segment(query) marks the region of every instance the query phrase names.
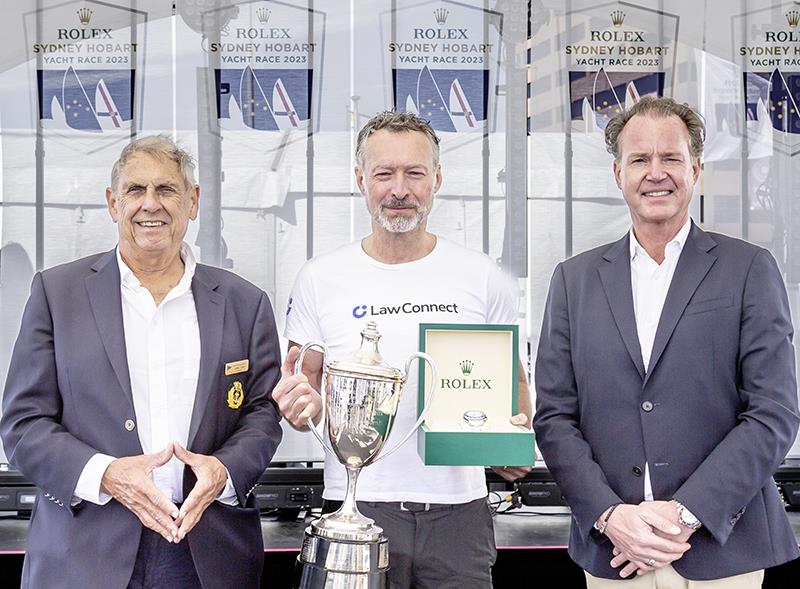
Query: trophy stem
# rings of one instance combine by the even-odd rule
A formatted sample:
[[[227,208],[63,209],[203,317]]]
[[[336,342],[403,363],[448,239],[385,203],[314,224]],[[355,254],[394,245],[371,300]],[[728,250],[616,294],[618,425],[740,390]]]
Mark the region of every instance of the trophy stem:
[[[354,468],[346,467],[347,477],[347,488],[345,498],[340,511],[344,514],[352,514],[354,517],[358,512],[356,502],[356,484],[361,468]]]

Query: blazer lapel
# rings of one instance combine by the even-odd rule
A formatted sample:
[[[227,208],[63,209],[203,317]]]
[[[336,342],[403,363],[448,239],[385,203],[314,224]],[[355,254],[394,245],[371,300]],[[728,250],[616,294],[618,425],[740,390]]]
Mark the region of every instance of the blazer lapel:
[[[90,304],[102,343],[121,387],[127,396],[129,402],[133,405],[132,393],[125,342],[124,327],[122,314],[119,266],[116,262],[116,250],[112,250],[99,258],[97,262],[92,266],[93,274],[86,277],[85,284]]]
[[[603,256],[606,263],[598,267],[600,278],[613,316],[618,329],[629,354],[637,369],[641,378],[645,377],[642,357],[635,320],[632,292],[630,267],[629,242],[629,236],[627,235],[611,246]]]
[[[676,326],[692,296],[716,260],[716,256],[707,252],[717,245],[715,241],[693,223],[677,264],[673,278],[667,294],[656,332],[645,384],[651,375],[666,347]]]
[[[222,343],[224,315],[225,309],[225,297],[215,291],[218,284],[209,274],[203,266],[198,263],[192,282],[192,289],[198,321],[201,347],[200,367],[197,387],[190,425],[188,440],[188,448],[190,448],[198,430],[208,404],[208,399],[218,381]]]

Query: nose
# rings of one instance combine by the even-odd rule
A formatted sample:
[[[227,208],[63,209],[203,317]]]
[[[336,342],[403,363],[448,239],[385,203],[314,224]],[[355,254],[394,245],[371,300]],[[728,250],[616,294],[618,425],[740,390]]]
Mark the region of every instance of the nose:
[[[160,199],[156,191],[154,186],[148,186],[142,201],[141,209],[144,211],[155,211],[161,209],[161,204]]]
[[[398,199],[403,199],[407,197],[410,193],[409,184],[404,174],[396,174],[393,181],[391,188],[392,192],[392,196]]]
[[[666,178],[666,173],[665,168],[659,158],[652,158],[650,161],[647,172],[647,178],[652,181],[657,182],[662,180]]]

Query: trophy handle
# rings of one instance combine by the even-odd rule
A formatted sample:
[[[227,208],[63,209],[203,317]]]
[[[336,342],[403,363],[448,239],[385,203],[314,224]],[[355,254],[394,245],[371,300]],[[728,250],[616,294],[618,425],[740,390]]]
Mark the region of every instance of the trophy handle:
[[[294,374],[298,375],[302,373],[302,367],[305,354],[307,350],[315,347],[320,349],[323,353],[321,381],[319,394],[321,398],[321,414],[320,427],[324,426],[326,406],[325,397],[326,397],[325,388],[325,370],[327,355],[328,354],[327,347],[324,343],[317,341],[311,341],[302,346],[294,366]],[[313,418],[309,418],[307,424],[310,430],[320,443],[325,451],[332,456],[336,457],[334,452],[319,432],[313,421]]]
[[[401,447],[416,431],[421,425],[427,416],[433,401],[436,389],[437,375],[437,370],[436,365],[432,357],[422,352],[415,352],[409,356],[406,363],[404,380],[407,379],[412,361],[416,358],[427,362],[431,370],[431,387],[426,396],[427,400],[424,408],[419,417],[408,433],[390,450],[383,452],[371,462],[374,463],[385,458],[393,453]]]

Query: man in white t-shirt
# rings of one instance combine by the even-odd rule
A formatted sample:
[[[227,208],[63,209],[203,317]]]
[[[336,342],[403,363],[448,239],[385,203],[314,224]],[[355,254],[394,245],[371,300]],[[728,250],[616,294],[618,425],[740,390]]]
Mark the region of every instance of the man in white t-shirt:
[[[318,419],[321,403],[319,394],[323,355],[312,350],[306,353],[302,375],[293,376],[293,366],[299,352],[296,346],[314,340],[326,343],[330,360],[348,360],[357,349],[365,322],[374,319],[382,336],[379,347],[387,365],[401,367],[418,345],[419,323],[515,323],[517,319],[513,286],[486,255],[463,248],[425,230],[434,195],[442,183],[437,135],[426,121],[410,113],[385,112],[372,118],[361,131],[357,139],[355,176],[372,218],[372,233],[364,239],[308,261],[299,273],[289,303],[285,334],[290,343],[281,380],[272,394],[285,418],[298,429],[306,429],[309,418]],[[389,540],[391,587],[482,588],[491,587],[491,569],[496,553],[484,473],[481,467],[425,466],[418,454],[414,435],[397,452],[361,471],[357,492],[360,510],[383,528]],[[387,449],[412,427],[416,419],[417,372],[410,370]],[[327,511],[343,500],[346,488],[345,467],[326,457],[324,495]],[[530,426],[531,406],[524,370],[519,370],[519,411],[511,423]],[[509,481],[525,474],[529,468],[493,467]]]

